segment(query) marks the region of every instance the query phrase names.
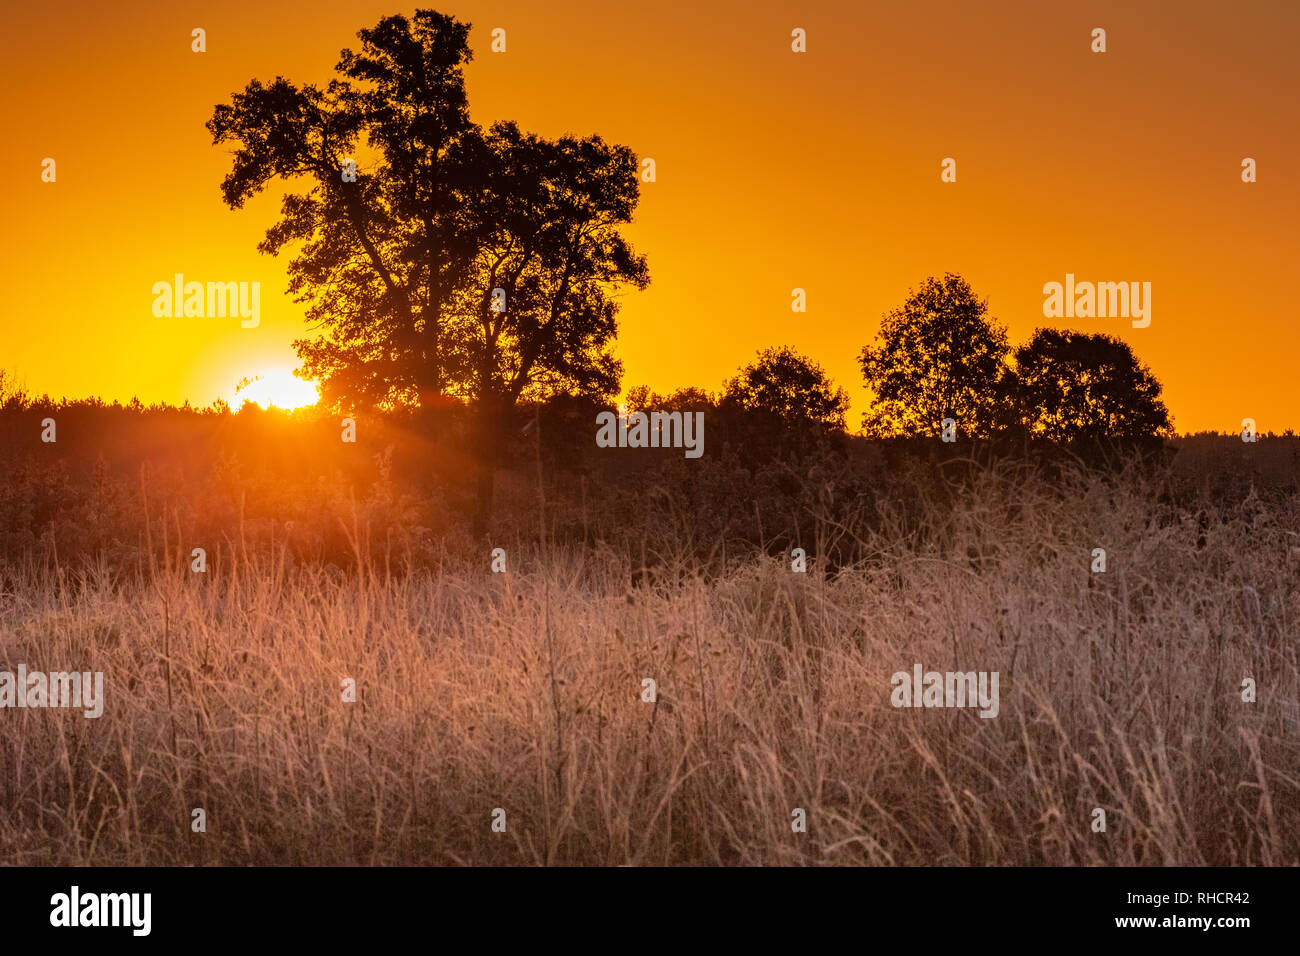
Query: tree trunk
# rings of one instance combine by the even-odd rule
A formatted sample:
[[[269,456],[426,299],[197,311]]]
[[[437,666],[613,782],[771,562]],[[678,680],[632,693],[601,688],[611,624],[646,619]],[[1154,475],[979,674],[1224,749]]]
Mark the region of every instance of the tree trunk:
[[[478,453],[476,457],[476,502],[473,526],[475,537],[481,537],[487,533],[492,512],[494,493],[495,474],[501,458],[504,418],[498,397],[488,395],[481,400],[479,411],[478,432]]]

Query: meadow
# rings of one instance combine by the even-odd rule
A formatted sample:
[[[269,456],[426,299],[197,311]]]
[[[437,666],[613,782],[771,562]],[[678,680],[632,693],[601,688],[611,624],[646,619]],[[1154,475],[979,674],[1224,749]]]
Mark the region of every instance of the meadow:
[[[627,465],[617,449],[578,476],[537,455],[501,477],[498,520],[484,541],[453,517],[456,490],[413,483],[381,439],[355,475],[298,460],[241,465],[225,445],[198,442],[222,468],[177,463],[172,442],[149,442],[111,463],[89,442],[54,466],[10,440],[0,506],[0,669],[103,671],[107,698],[102,718],[56,709],[0,710],[0,862],[13,864],[1282,865],[1300,864],[1300,502],[1296,486],[1300,442],[1269,436],[1253,447],[1226,436],[1180,439],[1160,461],[1109,467],[953,450],[897,453],[868,442],[759,472],[728,445],[691,464],[667,449],[654,468]],[[985,720],[969,709],[894,709],[890,674],[924,668],[1001,673],[1000,714]],[[251,414],[240,428],[308,428]],[[207,571],[191,570],[196,542],[207,550]],[[806,549],[807,572],[792,572],[792,548]],[[1093,548],[1106,549],[1106,572],[1091,571]],[[506,571],[490,570],[494,547],[505,551]],[[206,833],[192,830],[193,809],[205,810]],[[656,681],[657,700],[643,701],[643,679]],[[356,702],[342,701],[344,679],[355,680]],[[806,833],[791,829],[795,808],[805,811]],[[1258,699],[1241,699],[1248,676]]]

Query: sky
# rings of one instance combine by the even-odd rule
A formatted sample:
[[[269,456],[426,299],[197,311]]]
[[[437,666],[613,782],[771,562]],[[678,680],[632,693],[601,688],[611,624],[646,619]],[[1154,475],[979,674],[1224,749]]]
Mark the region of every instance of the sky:
[[[1300,5],[1292,0],[1071,2],[996,0],[868,4],[853,2],[443,2],[435,7],[473,25],[467,84],[472,117],[482,125],[508,118],[543,136],[597,133],[656,161],[628,236],[649,259],[651,286],[623,294],[618,345],[626,388],[643,383],[663,394],[685,384],[717,389],[761,348],[788,344],[819,362],[852,396],[851,426],[859,423],[866,399],[856,355],[875,337],[882,316],[931,275],[964,274],[1018,344],[1042,326],[1115,334],[1159,377],[1178,431],[1237,431],[1247,416],[1264,432],[1300,427],[1300,326],[1292,293],[1300,206],[1300,72],[1294,56]],[[227,147],[214,147],[204,125],[214,108],[255,78],[327,83],[341,50],[382,16],[416,9],[389,2],[47,2],[12,6],[0,44],[8,75],[0,88],[0,137],[10,173],[0,240],[6,307],[0,314],[0,365],[40,395],[207,404],[250,375],[282,376],[297,365],[291,341],[307,333],[302,307],[287,297],[286,259],[260,255],[255,247],[280,210],[278,188],[230,211],[217,188],[229,167]],[[192,280],[261,282],[261,324],[244,329],[238,319],[155,318],[152,286],[179,273]],[[1069,274],[1079,281],[1151,282],[1151,325],[1137,329],[1125,318],[1044,318],[1044,285]],[[806,289],[807,313],[791,312],[793,288]],[[491,52],[491,30],[506,29],[506,53]],[[1243,158],[1257,161],[1257,183],[1242,183]],[[206,53],[191,52],[193,28],[206,30]],[[807,53],[791,51],[793,28],[805,29]],[[943,159],[956,160],[956,182],[940,181]],[[1106,53],[1091,52],[1096,27],[1106,29]],[[41,181],[44,158],[56,160],[56,182]]]

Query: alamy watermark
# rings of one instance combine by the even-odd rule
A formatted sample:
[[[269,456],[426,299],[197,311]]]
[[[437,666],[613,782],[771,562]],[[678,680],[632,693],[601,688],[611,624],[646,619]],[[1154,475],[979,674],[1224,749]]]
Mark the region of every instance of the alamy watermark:
[[[999,672],[923,672],[922,664],[917,663],[911,674],[900,671],[891,676],[891,685],[895,685],[890,697],[892,707],[980,707],[979,716],[983,718],[995,718],[999,711]]]
[[[55,893],[50,900],[51,906],[50,925],[56,927],[130,927],[136,937],[148,936],[151,931],[151,893],[82,893],[78,885],[73,885],[68,893]]]
[[[1043,315],[1049,318],[1105,318],[1110,317],[1131,318],[1133,328],[1147,328],[1151,321],[1151,282],[1075,282],[1074,274],[1067,272],[1064,284],[1053,281],[1047,282],[1043,287],[1044,296]]]
[[[175,274],[173,282],[160,281],[153,284],[152,292],[155,297],[152,307],[153,315],[158,318],[184,317],[189,318],[240,316],[242,328],[256,328],[260,322],[260,282],[209,282],[205,284],[195,281],[185,282],[183,274]]]
[[[57,708],[61,707],[84,708],[83,715],[89,719],[99,718],[103,714],[104,694],[103,672],[28,672],[25,664],[19,664],[16,673],[0,670],[0,708]]]
[[[697,459],[703,455],[704,412],[700,411],[692,412],[633,412],[630,416],[618,415],[611,411],[603,411],[596,416],[596,423],[599,429],[596,435],[596,446],[603,448],[683,448],[686,459]]]

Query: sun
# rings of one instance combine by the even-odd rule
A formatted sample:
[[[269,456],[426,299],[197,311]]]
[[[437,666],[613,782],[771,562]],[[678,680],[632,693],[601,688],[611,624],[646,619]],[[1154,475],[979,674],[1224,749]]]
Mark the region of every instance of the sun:
[[[237,390],[238,402],[253,401],[264,409],[274,407],[284,410],[292,410],[314,404],[320,399],[317,384],[297,378],[288,369],[275,369],[254,376],[241,383]]]

